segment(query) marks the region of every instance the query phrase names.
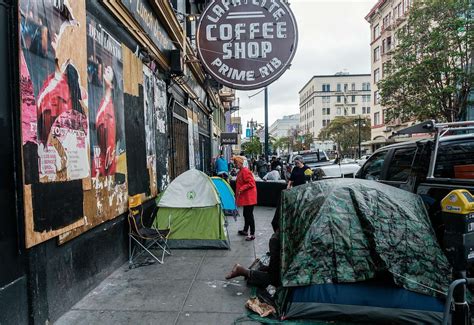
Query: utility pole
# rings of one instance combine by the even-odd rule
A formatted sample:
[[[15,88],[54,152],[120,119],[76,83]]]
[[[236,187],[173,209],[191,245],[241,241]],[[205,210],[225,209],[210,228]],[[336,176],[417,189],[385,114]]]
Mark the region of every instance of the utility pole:
[[[365,121],[365,119],[364,119],[359,116],[355,121],[358,122],[353,126],[358,126],[358,158],[361,159],[361,123],[363,121]],[[362,123],[362,127],[363,125],[365,128],[366,124],[364,123]]]
[[[265,87],[264,98],[265,121],[264,142],[265,160],[268,162],[269,139],[268,126],[268,89],[269,88]]]

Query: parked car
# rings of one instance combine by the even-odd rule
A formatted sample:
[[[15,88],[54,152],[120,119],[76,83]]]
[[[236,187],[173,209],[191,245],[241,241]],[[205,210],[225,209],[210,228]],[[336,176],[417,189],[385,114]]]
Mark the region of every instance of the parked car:
[[[369,159],[371,155],[369,154],[370,155],[365,155],[361,156],[361,158],[356,160],[356,161],[360,166],[364,165],[365,162]]]
[[[353,163],[347,164],[336,164],[321,166],[317,167],[314,172],[313,176],[313,180],[319,180],[333,178],[354,178],[357,172],[360,168],[360,165]]]
[[[466,189],[474,194],[474,134],[438,136],[439,142],[436,146],[436,139],[428,139],[394,144],[379,149],[369,158],[356,175],[356,177],[380,182],[400,188],[420,195],[427,207],[433,225],[439,238],[442,238],[443,226],[440,204],[441,200],[451,191],[455,189]],[[436,130],[441,129],[439,126]]]
[[[295,157],[299,155],[303,158],[305,164],[309,167],[314,171],[316,167],[324,165],[330,165],[331,163],[327,155],[324,151],[316,150],[306,150],[304,151],[294,152],[291,154],[286,156],[285,159],[287,163],[292,164]]]

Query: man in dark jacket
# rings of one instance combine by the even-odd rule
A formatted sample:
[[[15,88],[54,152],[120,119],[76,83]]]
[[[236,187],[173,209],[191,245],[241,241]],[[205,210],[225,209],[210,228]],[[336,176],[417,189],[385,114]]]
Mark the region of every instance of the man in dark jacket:
[[[257,172],[259,177],[263,179],[263,178],[266,174],[268,170],[267,169],[267,165],[264,157],[262,154],[259,159],[256,164],[257,164]]]

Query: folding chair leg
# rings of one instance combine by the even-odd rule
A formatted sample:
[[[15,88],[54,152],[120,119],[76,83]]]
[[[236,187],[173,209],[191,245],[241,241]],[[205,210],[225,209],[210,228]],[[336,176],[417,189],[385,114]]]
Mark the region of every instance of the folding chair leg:
[[[133,264],[132,263],[132,255],[133,257],[132,247],[131,236],[129,233],[129,265]]]
[[[162,258],[161,260],[152,253],[149,249],[150,246],[143,245],[142,243],[135,238],[133,238],[135,241],[137,243],[157,261],[161,264],[163,264],[164,259]],[[155,240],[151,245],[154,243],[156,243],[160,246]]]

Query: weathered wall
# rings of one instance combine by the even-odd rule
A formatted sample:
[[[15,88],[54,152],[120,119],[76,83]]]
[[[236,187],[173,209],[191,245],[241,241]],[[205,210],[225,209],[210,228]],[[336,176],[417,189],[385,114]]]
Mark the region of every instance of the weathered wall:
[[[15,45],[12,41],[16,34],[15,28],[16,24],[15,14],[17,9],[13,6],[9,8],[8,4],[13,4],[13,1],[6,1],[5,5],[0,7],[0,49],[0,66],[4,67],[0,76],[0,126],[0,180],[0,210],[2,216],[0,220],[0,324],[26,324],[28,320],[27,285],[25,270],[24,251],[21,244],[21,223],[17,217],[15,191],[17,190],[14,171],[15,157],[19,152],[15,146],[14,126],[13,121],[19,117],[11,107],[15,107],[13,98],[17,97],[13,81],[17,72],[14,65],[9,64],[14,59]]]

